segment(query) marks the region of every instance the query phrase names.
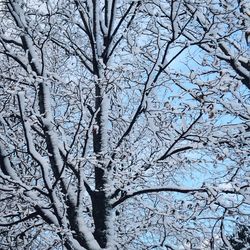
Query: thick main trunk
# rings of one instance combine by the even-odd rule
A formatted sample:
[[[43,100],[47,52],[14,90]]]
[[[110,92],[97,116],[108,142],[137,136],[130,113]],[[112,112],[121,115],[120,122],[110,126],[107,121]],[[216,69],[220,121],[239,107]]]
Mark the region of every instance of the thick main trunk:
[[[95,190],[92,195],[93,218],[95,226],[94,236],[97,241],[102,248],[107,247],[108,240],[109,226],[109,221],[111,213],[111,208],[108,195],[106,190],[105,190],[107,182],[107,171],[105,163],[105,158],[107,142],[107,133],[106,129],[107,123],[107,114],[108,110],[106,106],[105,94],[103,88],[102,83],[98,82],[95,87],[96,93],[96,99],[95,108],[97,112],[95,124],[96,126],[93,130],[93,142],[94,152],[96,156],[95,175]]]
[[[104,191],[96,191],[93,195],[92,199],[93,207],[93,217],[95,225],[94,238],[95,236],[95,238],[102,248],[104,248],[107,246],[108,236],[109,226],[109,222],[111,210],[111,208],[108,201],[108,196],[107,198]]]

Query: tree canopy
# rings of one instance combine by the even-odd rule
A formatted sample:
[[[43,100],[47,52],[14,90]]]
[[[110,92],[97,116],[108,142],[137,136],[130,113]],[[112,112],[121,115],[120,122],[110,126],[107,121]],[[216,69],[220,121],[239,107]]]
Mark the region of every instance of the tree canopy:
[[[69,250],[132,249],[219,249],[222,245],[230,250],[231,244],[227,235],[237,218],[249,219],[250,191],[249,148],[250,130],[250,60],[249,43],[250,7],[248,1],[212,0],[46,0],[2,0],[0,4],[0,202],[0,249],[65,249]]]

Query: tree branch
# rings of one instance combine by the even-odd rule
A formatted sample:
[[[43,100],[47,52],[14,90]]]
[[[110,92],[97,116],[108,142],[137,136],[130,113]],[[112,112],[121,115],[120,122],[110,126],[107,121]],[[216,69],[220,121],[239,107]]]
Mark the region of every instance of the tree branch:
[[[37,212],[34,212],[23,218],[19,220],[13,222],[7,223],[0,223],[0,226],[5,227],[12,226],[28,220],[33,218],[39,215],[40,214],[36,211]]]

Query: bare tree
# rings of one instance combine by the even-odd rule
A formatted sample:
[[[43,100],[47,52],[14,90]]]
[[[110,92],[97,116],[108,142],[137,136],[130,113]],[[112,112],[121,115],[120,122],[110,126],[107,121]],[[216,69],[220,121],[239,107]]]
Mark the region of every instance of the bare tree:
[[[243,84],[248,88],[250,88],[250,56],[249,48],[250,44],[249,41],[250,9],[249,4],[245,1],[239,0],[234,2],[225,0],[226,1],[209,1],[207,8],[200,2],[193,4],[189,2],[184,3],[190,15],[194,15],[196,18],[196,26],[200,31],[198,34],[194,29],[185,31],[185,36],[192,41],[195,38],[200,41],[199,46],[201,49],[213,55],[211,59],[219,61],[218,63],[213,65],[214,68],[223,67],[223,62],[230,66],[233,70],[234,77],[240,78]]]
[[[246,41],[240,38],[246,34],[246,3],[231,5],[227,1],[165,0],[134,1],[126,0],[57,0],[53,1],[7,0],[1,2],[0,57],[0,168],[0,249],[68,249],[72,250],[123,249],[190,249],[201,248],[216,249],[220,246],[231,246],[225,234],[237,217],[247,218],[249,214],[249,120],[250,116],[249,95],[249,64]]]

